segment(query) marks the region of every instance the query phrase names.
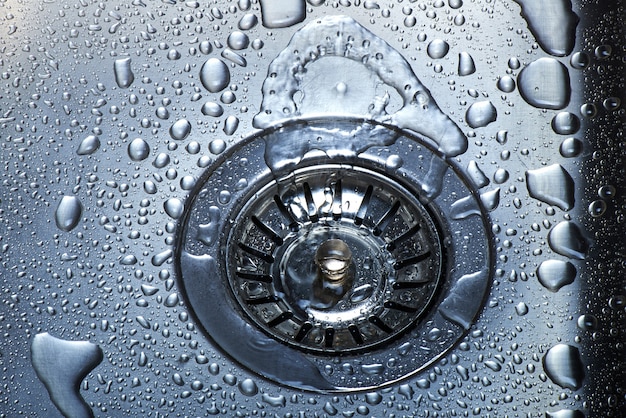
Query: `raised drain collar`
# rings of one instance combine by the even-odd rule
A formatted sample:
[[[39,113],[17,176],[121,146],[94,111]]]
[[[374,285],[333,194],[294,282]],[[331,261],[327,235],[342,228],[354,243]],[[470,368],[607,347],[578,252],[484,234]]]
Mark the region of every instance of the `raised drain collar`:
[[[418,372],[439,359],[463,337],[480,309],[489,284],[492,250],[481,202],[460,173],[426,141],[395,128],[363,120],[343,119],[299,121],[258,133],[229,150],[202,176],[186,205],[179,232],[176,258],[181,286],[189,308],[210,339],[227,354],[252,371],[278,383],[302,389],[324,392],[366,390],[392,383]],[[472,208],[465,217],[453,212],[453,203],[461,199]]]

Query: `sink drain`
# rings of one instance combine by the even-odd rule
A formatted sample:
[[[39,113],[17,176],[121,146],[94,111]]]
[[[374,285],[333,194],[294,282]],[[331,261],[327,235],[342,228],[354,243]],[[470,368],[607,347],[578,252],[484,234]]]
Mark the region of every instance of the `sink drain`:
[[[229,281],[235,297],[252,322],[280,341],[301,349],[324,353],[344,353],[348,351],[373,348],[394,338],[416,322],[427,307],[439,283],[442,261],[442,252],[439,234],[431,215],[410,192],[393,179],[363,168],[354,166],[324,165],[298,170],[285,179],[273,180],[252,198],[237,215],[228,240],[231,244],[225,261]],[[287,183],[281,192],[278,186]]]
[[[281,383],[313,390],[348,390],[380,386],[416,372],[441,356],[461,338],[481,306],[487,288],[490,248],[480,203],[461,176],[426,141],[390,127],[363,121],[347,119],[331,121],[303,121],[264,131],[233,148],[207,171],[189,200],[179,233],[177,257],[181,283],[189,304],[199,322],[218,346],[250,369]],[[477,216],[460,216],[452,211],[453,202],[463,197],[466,205],[475,205]]]

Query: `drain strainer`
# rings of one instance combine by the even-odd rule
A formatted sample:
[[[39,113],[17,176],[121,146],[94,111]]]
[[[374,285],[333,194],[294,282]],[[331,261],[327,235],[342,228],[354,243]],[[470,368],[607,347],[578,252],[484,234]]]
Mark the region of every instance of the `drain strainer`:
[[[231,244],[225,262],[229,281],[235,297],[252,322],[280,341],[300,349],[326,353],[343,353],[354,350],[370,349],[382,344],[402,333],[419,319],[433,296],[440,279],[442,251],[438,231],[429,213],[410,192],[392,179],[360,167],[325,165],[298,170],[285,179],[273,180],[245,205],[236,218],[228,239]]]
[[[347,119],[331,121],[302,121],[263,132],[239,144],[207,171],[187,204],[185,217],[180,229],[177,256],[182,286],[192,310],[213,341],[231,356],[259,374],[288,385],[315,390],[350,390],[379,386],[417,372],[441,356],[462,337],[479,310],[487,287],[490,251],[481,204],[458,173],[426,141],[390,127],[358,120]],[[452,208],[461,197],[470,211],[459,213]]]

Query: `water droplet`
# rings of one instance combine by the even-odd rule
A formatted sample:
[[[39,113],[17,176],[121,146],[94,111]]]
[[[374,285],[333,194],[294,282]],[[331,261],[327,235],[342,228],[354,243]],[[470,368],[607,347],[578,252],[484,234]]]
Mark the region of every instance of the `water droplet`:
[[[579,156],[583,150],[584,146],[582,141],[573,137],[564,139],[560,146],[559,151],[562,156],[567,158],[571,158]]]
[[[521,67],[521,63],[519,59],[516,57],[510,57],[507,64],[510,69],[515,70],[519,69]]]
[[[175,292],[167,296],[163,303],[165,307],[173,307],[179,304],[179,298],[177,293]]]
[[[555,133],[562,135],[570,135],[576,133],[580,128],[580,120],[577,116],[572,113],[568,112],[560,112],[552,119],[551,126]]]
[[[234,134],[234,133],[237,129],[239,125],[239,120],[236,116],[230,115],[232,116],[228,116],[224,122],[224,126],[223,130],[225,134],[229,136]]]
[[[92,417],[93,413],[79,392],[80,383],[103,359],[102,350],[96,345],[86,341],[68,341],[56,338],[45,332],[34,336],[31,346],[31,359],[34,370],[48,391],[52,401],[63,415],[73,417]]]
[[[178,219],[182,214],[184,210],[184,204],[180,199],[176,198],[171,198],[164,202],[164,208],[167,215],[174,219]]]
[[[208,217],[209,222],[206,224],[200,224],[197,231],[196,238],[207,246],[211,246],[214,242],[215,243],[218,236],[219,230],[218,231],[221,211],[219,207],[215,206],[210,206],[208,210]]]
[[[135,138],[128,146],[128,154],[130,158],[134,161],[140,161],[145,159],[149,156],[150,148],[147,142],[141,138]]]
[[[617,191],[615,187],[611,185],[606,185],[601,187],[600,187],[598,191],[598,195],[600,198],[607,199],[613,199],[615,196]]]
[[[220,139],[215,139],[209,143],[209,150],[212,154],[216,155],[220,154],[224,151],[226,147],[226,143],[224,140]]]
[[[596,105],[593,103],[586,103],[582,105],[581,104],[580,111],[581,115],[586,118],[594,118],[597,114],[598,110]]]
[[[606,211],[607,207],[607,203],[602,200],[597,200],[592,202],[591,202],[588,207],[588,211],[591,216],[596,217],[602,217]]]
[[[427,53],[431,58],[436,59],[440,59],[446,56],[449,50],[449,44],[445,41],[441,39],[434,39],[428,44],[427,49]]]
[[[247,13],[249,14],[246,14],[239,20],[238,27],[241,30],[247,30],[251,29],[257,25],[258,21],[258,20],[257,16],[251,13]]]
[[[585,414],[582,411],[578,410],[567,410],[563,409],[558,411],[552,412],[546,412],[545,416],[547,417],[545,418],[585,418]]]
[[[77,150],[77,155],[88,155],[92,154],[97,151],[100,146],[100,141],[98,137],[94,135],[90,135],[82,140]]]
[[[609,97],[603,101],[603,106],[606,110],[611,111],[613,111],[619,109],[621,105],[621,99],[617,97]]]
[[[576,52],[571,56],[570,61],[570,65],[575,69],[580,70],[584,69],[590,64],[591,60],[588,54],[584,52]]]
[[[180,119],[173,124],[170,128],[169,132],[171,137],[176,140],[182,140],[186,138],[190,134],[191,130],[191,124],[188,120],[184,119]]]
[[[598,327],[598,322],[597,318],[593,315],[590,314],[580,315],[577,321],[577,324],[580,329],[588,331],[593,331],[597,329]]]
[[[611,45],[604,44],[606,45],[599,45],[599,46],[595,48],[594,52],[595,56],[599,59],[605,59],[611,56],[612,54],[612,49]]]
[[[469,53],[465,52],[459,53],[459,57],[458,72],[459,76],[466,76],[472,74],[476,71],[475,63],[472,57]]]
[[[282,28],[289,27],[303,21],[305,18],[306,8],[304,0],[295,0],[287,2],[278,2],[274,0],[260,0],[262,23],[266,28]]]
[[[247,35],[242,32],[238,31],[234,31],[227,37],[227,44],[231,49],[236,50],[242,50],[248,47],[250,41]]]
[[[572,390],[578,390],[582,385],[585,374],[583,365],[578,348],[570,345],[562,344],[558,344],[549,349],[543,359],[544,369],[549,378],[558,385],[564,388],[568,388]]]
[[[468,330],[471,325],[475,315],[482,303],[482,296],[485,292],[488,280],[485,280],[487,272],[482,271],[465,275],[459,278],[452,288],[450,293],[440,305],[439,310],[444,317]],[[467,296],[474,295],[470,298]]]
[[[256,384],[253,380],[248,378],[241,381],[239,383],[238,387],[241,393],[246,396],[253,396],[257,394],[258,392],[258,388]]]
[[[589,248],[589,244],[587,240],[583,235],[578,225],[570,221],[563,221],[554,226],[548,235],[548,241],[551,248],[557,253],[570,258],[582,260],[586,258],[587,252]]]
[[[519,302],[516,306],[515,308],[517,315],[522,316],[526,315],[529,311],[529,309],[526,303],[522,302]]]
[[[570,0],[553,0],[548,7],[545,2],[534,0],[514,0],[522,6],[522,15],[528,23],[529,28],[537,40],[543,50],[554,56],[567,56],[573,49],[576,38],[575,34],[577,25],[579,20],[577,15],[572,10],[572,4]]]
[[[204,115],[209,116],[217,117],[221,116],[224,112],[224,111],[221,105],[217,103],[213,102],[207,102],[202,106],[201,111]]]
[[[469,126],[473,128],[484,127],[493,122],[497,119],[497,113],[496,109],[490,101],[481,101],[473,104],[469,107],[466,113],[465,117],[467,122]]]
[[[554,109],[561,109],[567,106],[570,100],[571,91],[569,75],[567,68],[557,60],[552,58],[540,58],[523,68],[518,77],[519,90],[522,97],[525,101],[531,105],[539,108]]]
[[[544,202],[558,207],[563,210],[569,210],[573,208],[575,201],[574,193],[575,189],[574,181],[568,172],[559,164],[555,164],[535,170],[527,170],[526,177],[527,188],[531,197],[538,199]]]
[[[470,178],[474,184],[477,188],[481,188],[489,184],[489,179],[479,167],[477,163],[473,160],[469,162],[467,169],[467,173]]]
[[[131,68],[131,58],[125,58],[121,59],[115,60],[114,65],[114,74],[116,82],[120,88],[126,88],[130,87],[134,80],[134,75]]]
[[[516,84],[514,79],[510,76],[506,75],[506,76],[499,77],[497,83],[497,88],[502,91],[508,93],[514,91]]]
[[[448,5],[449,3],[450,8],[455,9],[462,7],[463,3],[463,1],[461,0],[448,0]]]
[[[221,91],[227,86],[230,81],[230,72],[226,64],[221,60],[217,58],[209,58],[202,66],[200,72],[200,80],[203,85],[209,92],[214,93]]]
[[[559,260],[547,260],[542,262],[538,268],[536,273],[539,281],[544,287],[552,292],[556,292],[561,288],[574,282],[577,271],[574,265],[570,262]]]
[[[55,212],[55,220],[57,227],[63,231],[68,232],[75,228],[80,220],[83,208],[79,199],[74,196],[63,196]]]

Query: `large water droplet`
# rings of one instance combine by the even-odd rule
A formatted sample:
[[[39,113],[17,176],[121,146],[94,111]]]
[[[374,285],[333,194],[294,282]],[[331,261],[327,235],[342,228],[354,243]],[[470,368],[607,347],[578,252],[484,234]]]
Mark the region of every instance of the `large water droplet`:
[[[578,410],[567,410],[563,409],[558,411],[552,412],[546,412],[545,416],[547,417],[545,418],[585,418],[585,414],[582,411]]]
[[[200,80],[203,85],[209,92],[215,93],[224,89],[230,81],[230,72],[226,64],[218,58],[209,58],[202,66],[200,72]]]
[[[572,52],[576,39],[575,34],[577,24],[579,20],[577,15],[572,10],[572,4],[570,0],[553,0],[548,2],[540,0],[514,0],[522,6],[522,15],[528,22],[529,28],[542,48],[551,55],[560,56],[565,56]]]
[[[98,137],[94,135],[90,135],[82,140],[77,150],[77,155],[89,155],[95,152],[100,146],[100,141]]]
[[[485,276],[487,273],[483,271],[461,276],[453,286],[449,294],[439,307],[440,312],[444,317],[461,326],[465,329],[469,329],[474,318],[473,317],[482,303],[482,298],[475,295],[484,295],[486,283]]]
[[[123,58],[114,61],[114,73],[116,82],[120,88],[127,88],[133,83],[134,79],[134,75],[131,68],[131,58]]]
[[[540,58],[523,68],[518,77],[519,90],[522,97],[525,101],[531,105],[539,108],[554,109],[561,109],[567,106],[570,100],[571,91],[569,74],[567,68],[557,60],[552,58]]]
[[[445,57],[449,50],[449,44],[445,41],[441,39],[435,39],[429,43],[427,47],[427,53],[431,58],[435,59],[439,59]]]
[[[527,188],[531,197],[556,206],[563,210],[570,210],[574,205],[575,200],[574,195],[575,186],[572,178],[566,170],[559,164],[555,164],[535,170],[528,170],[526,173]]]
[[[239,31],[234,31],[227,37],[227,44],[231,49],[236,50],[242,50],[248,47],[249,43],[249,39],[247,35]]]
[[[134,161],[140,161],[145,159],[149,156],[150,148],[147,142],[141,138],[136,138],[129,144],[128,149],[128,154],[130,158]]]
[[[538,268],[536,273],[539,281],[544,287],[553,292],[557,292],[562,287],[573,283],[577,272],[575,266],[570,262],[559,260],[547,260],[542,262]]]
[[[583,235],[578,225],[570,221],[565,221],[557,224],[548,234],[548,241],[551,248],[557,253],[570,258],[582,260],[586,258],[587,252],[589,248],[589,244],[587,240]]]
[[[89,406],[81,396],[79,392],[80,383],[103,359],[102,350],[96,345],[86,341],[68,341],[56,338],[46,333],[35,335],[31,345],[31,359],[34,370],[49,392],[50,398],[57,408],[67,417],[93,417],[93,413]]]
[[[282,28],[291,26],[304,20],[306,11],[305,0],[293,0],[286,2],[282,2],[274,0],[260,0],[261,7],[262,25],[268,28]]]
[[[481,101],[471,105],[468,109],[465,116],[467,122],[469,126],[473,128],[484,127],[493,122],[497,119],[497,113],[496,109],[490,101]]]
[[[74,196],[64,196],[59,203],[55,212],[55,221],[58,228],[67,232],[75,228],[80,220],[83,208],[79,199]]]
[[[568,112],[560,112],[552,119],[551,124],[552,128],[555,133],[563,135],[570,135],[576,133],[580,128],[580,120],[577,116],[572,113]]]
[[[169,131],[172,138],[176,140],[182,140],[186,138],[190,134],[191,130],[191,124],[188,120],[184,119],[180,119],[171,126]]]
[[[241,30],[247,30],[251,29],[258,24],[258,20],[257,16],[251,13],[248,13],[243,16],[240,20],[238,24],[238,28]]]
[[[178,219],[182,214],[184,210],[184,204],[180,199],[176,198],[169,198],[164,204],[164,208],[167,215],[174,219]]]
[[[459,53],[459,57],[458,72],[459,76],[466,76],[472,74],[476,71],[475,63],[472,57],[469,53],[465,52]]]
[[[506,75],[498,78],[497,85],[498,89],[504,92],[508,93],[512,92],[515,88],[516,82],[515,84],[515,80],[510,76]]]
[[[564,344],[558,344],[548,350],[543,359],[544,368],[546,373],[551,380],[558,385],[564,388],[568,388],[572,390],[578,390],[582,385],[585,374],[583,365],[578,348]]]
[[[207,116],[217,117],[221,116],[224,112],[224,111],[221,105],[215,102],[207,102],[202,106],[201,111],[202,113]]]
[[[239,382],[238,387],[241,393],[246,396],[253,396],[257,394],[258,392],[258,388],[256,384],[253,380],[248,378],[243,380]]]
[[[559,148],[559,151],[562,156],[567,158],[571,158],[579,156],[583,150],[584,146],[582,141],[573,137],[564,139]]]

